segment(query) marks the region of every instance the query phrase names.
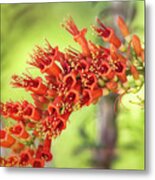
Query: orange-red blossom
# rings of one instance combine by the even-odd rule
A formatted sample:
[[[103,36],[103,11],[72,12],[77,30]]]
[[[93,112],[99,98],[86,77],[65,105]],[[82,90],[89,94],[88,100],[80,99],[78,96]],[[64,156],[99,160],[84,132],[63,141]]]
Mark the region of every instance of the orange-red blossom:
[[[0,162],[1,166],[13,166],[44,167],[46,163],[52,160],[53,156],[51,150],[52,141],[67,127],[67,123],[71,113],[78,109],[91,104],[96,103],[101,96],[107,95],[107,92],[119,93],[120,83],[125,92],[125,88],[124,84],[128,83],[127,72],[136,80],[139,78],[139,73],[137,67],[131,63],[133,62],[128,63],[129,59],[126,51],[121,52],[121,48],[124,44],[111,27],[104,25],[98,18],[97,20],[98,26],[92,26],[97,33],[109,46],[105,48],[90,41],[87,41],[86,35],[87,29],[85,28],[79,31],[72,18],[69,18],[63,26],[73,37],[73,38],[81,47],[81,52],[70,47],[65,52],[61,52],[58,47],[52,47],[48,41],[46,48],[37,47],[35,52],[31,57],[32,59],[29,64],[39,69],[42,75],[41,77],[33,77],[24,73],[22,76],[12,75],[12,87],[23,88],[31,94],[34,103],[30,103],[25,100],[21,102],[16,102],[10,101],[5,103],[1,103],[0,108],[1,115],[5,118],[13,118],[15,123],[10,127],[4,127],[4,129],[0,131],[0,144],[1,148],[10,148],[10,155],[7,157],[1,157]],[[133,35],[131,42],[133,50],[140,60],[144,61],[144,51],[140,40],[137,35]],[[118,17],[117,24],[124,38],[130,35],[128,28],[123,18]]]

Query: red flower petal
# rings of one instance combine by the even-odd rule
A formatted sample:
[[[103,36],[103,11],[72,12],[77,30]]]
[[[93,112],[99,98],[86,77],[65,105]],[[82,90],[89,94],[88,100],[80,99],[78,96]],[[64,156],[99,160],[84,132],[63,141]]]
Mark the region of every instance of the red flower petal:
[[[102,96],[102,92],[103,93],[101,89],[97,89],[93,90],[84,89],[83,91],[82,104],[83,105],[87,105],[87,106],[94,102],[101,96]]]
[[[43,168],[45,164],[45,163],[43,159],[36,158],[32,159],[32,160],[31,164],[33,168]]]
[[[24,109],[23,116],[25,119],[31,119],[37,121],[41,119],[41,114],[37,108],[35,108],[32,104],[28,104],[28,106]]]
[[[9,133],[4,130],[0,130],[0,146],[7,148],[11,147],[16,141]]]
[[[84,28],[83,30],[79,31],[72,18],[70,17],[66,22],[66,24],[63,24],[63,27],[70,33],[74,36],[74,40],[77,42],[78,42],[82,49],[83,53],[84,56],[88,56],[90,55],[90,51],[88,45],[88,43],[85,37],[85,35],[87,31],[88,30]]]
[[[22,123],[18,123],[18,124],[10,128],[10,132],[16,136],[21,138],[26,139],[30,136],[29,135],[25,129],[24,125]]]
[[[126,82],[127,81],[126,74],[126,65],[124,63],[120,62],[116,62],[115,65],[115,70],[116,74],[122,83]]]
[[[122,17],[119,16],[117,20],[117,23],[120,29],[123,36],[125,37],[129,35],[129,31],[127,26],[125,22]]]
[[[68,89],[73,88],[71,87],[75,86],[76,82],[77,82],[76,77],[76,73],[74,72],[70,72],[72,73],[67,74],[64,78],[63,80],[65,84],[65,87]]]
[[[121,46],[121,42],[120,40],[115,34],[113,29],[105,26],[97,17],[97,22],[98,22],[100,26],[99,28],[95,27],[94,26],[95,31],[100,35],[98,36],[102,36],[103,40],[106,42],[112,43],[116,48],[119,48]]]
[[[42,82],[42,78],[38,77],[34,80],[36,82],[36,86],[28,86],[26,89],[31,91],[39,95],[44,95],[46,93],[47,89],[47,88]]]
[[[65,97],[65,102],[73,104],[71,103],[77,103],[79,99],[79,94],[76,90],[72,89],[67,93],[66,99]]]
[[[52,103],[50,103],[48,107],[48,112],[50,116],[55,116],[59,115],[59,111],[58,107],[57,107]]]
[[[20,158],[19,162],[19,165],[24,166],[26,166],[30,164],[32,160],[32,156],[29,150],[26,150],[22,152],[21,153],[19,157]]]

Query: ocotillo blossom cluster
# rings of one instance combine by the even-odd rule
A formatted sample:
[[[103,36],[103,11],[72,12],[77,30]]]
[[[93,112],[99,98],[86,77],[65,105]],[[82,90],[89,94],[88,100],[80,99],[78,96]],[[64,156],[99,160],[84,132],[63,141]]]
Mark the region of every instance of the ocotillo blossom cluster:
[[[71,113],[83,107],[97,102],[101,96],[105,96],[112,92],[120,95],[137,90],[142,86],[143,80],[140,73],[144,68],[144,49],[139,37],[135,34],[131,34],[126,24],[122,18],[118,17],[117,21],[118,27],[122,35],[121,39],[119,38],[113,28],[105,26],[97,17],[97,24],[92,27],[94,32],[106,43],[106,47],[94,43],[86,38],[87,29],[85,27],[81,30],[77,27],[72,18],[71,17],[61,26],[64,28],[71,34],[73,38],[81,47],[81,51],[75,49],[71,47],[67,48],[63,53],[57,46],[53,48],[47,40],[44,48],[37,46],[28,64],[39,69],[41,76],[33,77],[29,74],[23,73],[22,76],[16,75],[12,75],[11,86],[18,88],[23,88],[31,94],[34,103],[33,104],[25,100],[16,102],[10,101],[3,103],[1,101],[0,111],[2,119],[4,123],[10,118],[13,120],[11,125],[4,127],[0,131],[0,143],[1,149],[6,148],[7,150],[7,155],[3,157],[0,157],[0,165],[10,167],[42,167],[46,166],[46,163],[52,160],[53,156],[51,150],[52,141],[61,134],[61,133],[67,126]],[[133,79],[132,83],[129,82]]]

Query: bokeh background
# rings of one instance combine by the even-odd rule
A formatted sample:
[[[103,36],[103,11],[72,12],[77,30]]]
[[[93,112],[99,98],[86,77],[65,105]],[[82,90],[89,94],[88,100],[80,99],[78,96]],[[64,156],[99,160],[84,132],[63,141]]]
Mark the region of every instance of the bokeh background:
[[[94,35],[90,26],[95,23],[95,17],[98,16],[107,24],[116,28],[116,22],[115,22],[117,15],[122,15],[125,19],[130,28],[131,31],[139,35],[144,43],[144,1],[135,1],[123,2],[119,2],[90,2],[58,3],[26,4],[1,4],[1,101],[4,102],[8,100],[21,100],[25,99],[32,101],[31,96],[22,89],[15,89],[10,86],[10,79],[13,74],[20,74],[26,71],[32,73],[30,74],[38,75],[39,71],[31,67],[27,68],[29,66],[25,63],[30,59],[29,54],[33,53],[33,51],[36,45],[44,46],[46,38],[54,46],[59,45],[60,49],[63,50],[69,45],[79,49],[79,47],[73,40],[70,34],[61,27],[61,24],[67,16],[71,15],[75,21],[79,28],[86,27],[88,28],[87,38],[88,38],[95,42],[103,44],[99,38]],[[138,94],[131,94],[125,95],[122,99],[122,103],[119,104],[119,111],[115,112],[114,107],[115,98],[111,97],[107,99],[103,99],[97,104],[86,107],[72,114],[67,128],[53,143],[52,151],[54,156],[52,163],[48,164],[49,167],[64,168],[100,168],[123,169],[133,169],[144,170],[145,151],[144,153],[145,145],[144,140],[145,135],[144,110],[142,106],[138,105],[139,101],[138,96],[144,99],[144,89],[143,86]],[[107,102],[112,102],[112,112],[114,115],[111,121],[105,116],[105,112],[101,110]],[[109,141],[112,144],[110,152],[106,150],[106,145]],[[110,138],[108,139],[101,135],[105,129],[104,134],[110,132]],[[108,126],[104,125],[103,130],[101,124],[102,119],[105,122],[110,122]],[[106,159],[109,155],[111,159]]]

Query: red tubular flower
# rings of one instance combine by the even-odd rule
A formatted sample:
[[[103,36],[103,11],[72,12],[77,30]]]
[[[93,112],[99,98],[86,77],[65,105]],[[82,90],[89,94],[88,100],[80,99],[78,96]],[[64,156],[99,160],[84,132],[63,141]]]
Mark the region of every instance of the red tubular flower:
[[[42,122],[41,130],[46,133],[47,133],[52,136],[54,133],[53,134],[54,130],[56,121],[57,121],[56,117],[51,117],[49,116],[45,118]],[[54,122],[55,120],[55,123]]]
[[[88,106],[92,101],[91,91],[87,89],[84,89],[82,93],[82,97],[81,102],[82,106],[85,105],[87,105]]]
[[[105,78],[112,79],[114,76],[114,72],[111,68],[108,62],[107,61],[103,61],[99,67],[99,72],[102,77],[107,77]]]
[[[53,156],[51,152],[49,152],[51,151],[43,148],[43,150],[41,152],[41,158],[45,160],[47,162],[52,160]]]
[[[84,89],[82,94],[83,94],[81,102],[82,105],[87,105],[88,107],[91,103],[96,102],[97,99],[101,96],[102,96],[102,89],[88,90],[90,89]]]
[[[64,77],[63,81],[65,85],[66,88],[69,89],[73,88],[76,84],[77,80],[76,79],[76,73],[74,72],[72,72],[68,74]]]
[[[37,158],[33,158],[31,162],[32,167],[35,168],[43,168],[45,164],[45,161],[43,159]]]
[[[100,28],[94,27],[93,27],[95,31],[100,35],[98,36],[101,36],[105,42],[108,42],[112,44],[117,48],[119,48],[121,46],[121,42],[120,40],[115,34],[114,30],[112,28],[106,27],[97,17],[97,21],[100,26]]]
[[[24,123],[18,123],[18,124],[10,128],[10,132],[14,135],[20,138],[26,139],[30,136],[29,135],[25,129],[25,128],[23,124]]]
[[[53,157],[51,151],[50,153],[51,145],[51,138],[49,138],[48,134],[45,139],[44,144],[42,149],[39,150],[41,150],[40,153],[40,158],[42,158],[46,161],[51,161]]]
[[[50,116],[55,116],[59,115],[59,109],[54,103],[50,103],[48,107],[48,112]]]
[[[123,36],[124,37],[128,36],[130,34],[127,26],[122,17],[119,16],[117,20],[117,23]]]
[[[80,72],[87,71],[89,69],[89,65],[87,61],[83,59],[81,59],[78,63],[76,67],[79,73]]]
[[[76,90],[72,89],[67,93],[67,94],[64,101],[67,103],[72,104],[73,103],[74,104],[78,102],[79,98],[79,94]]]
[[[43,73],[46,72],[48,74],[53,75],[57,77],[58,76],[60,76],[61,72],[61,70],[58,65],[54,62],[54,61],[53,59],[49,65],[44,67],[44,70],[43,68],[41,72]]]
[[[38,78],[33,79],[29,76],[25,74],[23,75],[26,77],[21,77],[16,75],[12,76],[13,82],[12,80],[12,85],[15,87],[20,87],[24,88],[28,91],[33,91],[31,92],[35,93],[39,95],[44,95],[46,93],[47,89],[47,88],[42,82],[42,78],[40,77],[36,77]]]
[[[26,119],[34,120],[35,121],[39,121],[41,119],[41,115],[40,111],[31,104],[28,104],[26,108],[24,109],[23,113],[23,117]]]
[[[115,67],[115,70],[116,74],[122,83],[126,82],[127,81],[126,74],[126,65],[124,63],[117,61],[119,62],[114,63]]]
[[[20,103],[18,102],[13,102],[9,101],[11,102],[6,102],[6,103],[1,105],[1,114],[6,118],[10,117],[14,119],[15,120],[19,121],[23,120],[22,114],[21,113],[22,107]]]
[[[27,166],[31,164],[32,160],[32,155],[30,151],[28,150],[24,150],[26,151],[22,151],[20,154],[19,159],[19,165],[22,166]]]
[[[72,89],[77,90],[75,91],[79,92],[80,95],[82,88],[82,86],[81,77],[79,76],[78,75],[76,79],[77,81],[75,85],[74,85]]]
[[[52,155],[50,151],[50,147],[45,146],[45,142],[43,147],[43,145],[39,145],[39,146],[36,153],[36,158],[43,159],[46,161],[51,161],[53,156]]]
[[[134,50],[137,55],[137,56],[141,56],[142,50],[141,43],[139,37],[137,35],[133,35],[132,38],[132,43]]]
[[[72,18],[70,17],[66,22],[65,26],[63,23],[63,27],[70,33],[74,36],[74,40],[77,42],[78,42],[82,49],[83,53],[83,55],[88,56],[90,56],[90,51],[88,45],[88,43],[85,37],[85,35],[87,31],[87,29],[85,29],[85,28],[80,31],[79,31]]]
[[[36,154],[36,158],[40,158],[41,156],[41,152],[43,148],[43,145],[41,144],[37,147]]]
[[[9,148],[17,141],[5,130],[0,130],[0,146],[2,147]]]
[[[44,143],[43,148],[47,150],[50,150],[52,141],[50,137],[47,135],[46,136]]]
[[[135,80],[139,79],[139,73],[137,69],[134,65],[131,65],[130,68],[131,74],[132,72],[133,77]]]
[[[45,95],[47,90],[47,88],[42,82],[42,78],[38,77],[33,80],[34,84],[34,85],[31,86],[31,83],[30,86],[29,85],[26,89],[31,91],[39,95]]]
[[[83,29],[79,32],[80,33],[74,36],[74,40],[80,44],[82,48],[83,52],[83,55],[88,56],[90,56],[90,51],[88,45],[88,43],[85,37],[86,31],[87,33],[87,29],[85,28]]]
[[[65,117],[66,113],[64,116],[55,116],[53,117],[49,116],[45,118],[42,122],[42,126],[41,127],[42,131],[49,135],[50,136],[54,136],[60,134],[62,130],[66,128],[66,123],[67,119]]]
[[[62,118],[64,117],[58,116],[60,117],[56,117],[53,122],[53,124],[52,122],[53,128],[54,130],[58,130],[60,132],[64,129],[66,128],[66,119]]]
[[[57,64],[56,65],[55,60],[58,60],[59,58],[60,52],[59,54],[58,47],[52,48],[48,42],[48,48],[49,49],[45,50],[40,47],[37,47],[37,51],[36,51],[34,56],[32,56],[32,59],[34,59],[34,61],[29,62],[30,65],[38,67],[42,73],[47,73],[47,74],[56,76],[60,75],[61,71],[61,70]]]
[[[84,85],[85,87],[93,90],[97,85],[97,79],[94,73],[90,73],[86,74],[86,77],[84,79]],[[83,79],[83,78],[82,77],[82,79]]]

